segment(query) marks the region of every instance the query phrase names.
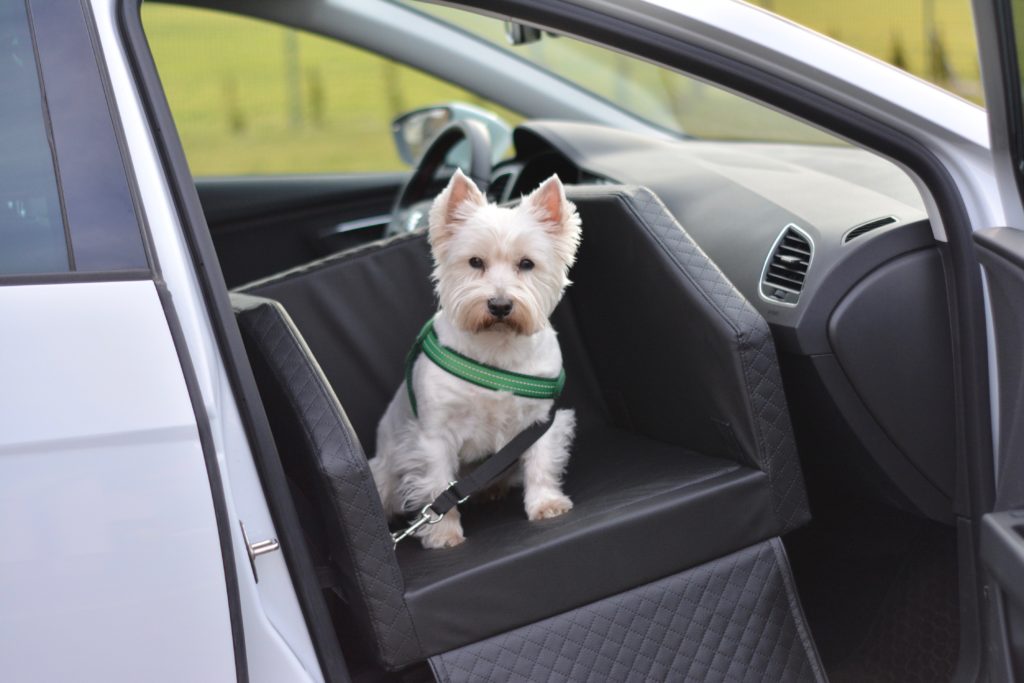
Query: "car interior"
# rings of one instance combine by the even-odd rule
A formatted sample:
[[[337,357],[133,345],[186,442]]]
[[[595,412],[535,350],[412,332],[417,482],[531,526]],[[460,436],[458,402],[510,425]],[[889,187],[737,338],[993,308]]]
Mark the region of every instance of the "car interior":
[[[528,115],[513,131],[512,152],[480,173],[490,201],[510,204],[556,173],[582,217],[583,240],[567,294],[553,316],[568,375],[563,402],[575,408],[580,422],[564,486],[576,507],[561,518],[529,523],[515,494],[499,502],[468,502],[463,516],[468,542],[449,550],[425,550],[415,541],[394,546],[365,460],[374,453],[375,427],[404,375],[404,358],[422,325],[435,310],[430,253],[421,220],[390,221],[396,203],[406,218],[436,194],[454,170],[452,147],[424,154],[408,191],[409,174],[288,177],[196,177],[195,184],[294,505],[349,672],[354,680],[679,680],[712,680],[940,681],[952,679],[959,660],[964,602],[954,513],[963,502],[956,447],[949,249],[934,233],[918,188],[904,171],[879,155],[849,145],[723,140],[649,133],[588,121]]]

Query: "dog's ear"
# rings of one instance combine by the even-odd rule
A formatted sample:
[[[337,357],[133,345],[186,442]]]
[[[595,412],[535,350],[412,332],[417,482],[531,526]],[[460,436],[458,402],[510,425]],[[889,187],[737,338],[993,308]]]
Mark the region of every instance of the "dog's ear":
[[[528,196],[524,198],[522,204],[536,220],[540,221],[555,240],[559,255],[566,264],[571,264],[580,240],[580,219],[574,204],[566,198],[563,186],[557,175],[552,175]]]
[[[472,180],[466,177],[458,168],[445,189],[434,201],[430,210],[428,235],[431,243],[436,249],[448,238],[454,234],[456,228],[465,218],[468,211],[475,207],[486,204],[486,199]]]

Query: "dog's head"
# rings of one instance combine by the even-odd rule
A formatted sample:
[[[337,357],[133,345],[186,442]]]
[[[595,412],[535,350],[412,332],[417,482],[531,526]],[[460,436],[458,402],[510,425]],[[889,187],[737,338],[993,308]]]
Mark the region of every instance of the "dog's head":
[[[435,199],[430,212],[428,234],[435,264],[434,277],[441,306],[457,326],[468,331],[501,330],[528,335],[543,329],[569,282],[568,271],[573,262],[580,239],[580,220],[573,204],[567,200],[560,180],[553,175],[512,209],[488,203],[475,184],[457,170],[445,190]]]

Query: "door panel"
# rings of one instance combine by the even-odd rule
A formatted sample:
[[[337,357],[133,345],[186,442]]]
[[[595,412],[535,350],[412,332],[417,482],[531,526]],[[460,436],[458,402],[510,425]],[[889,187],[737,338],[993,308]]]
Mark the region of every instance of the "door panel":
[[[981,532],[981,552],[991,589],[988,595],[988,617],[992,638],[989,647],[990,674],[993,681],[1013,681],[1024,677],[1024,519],[1024,422],[1019,418],[1024,412],[1024,362],[1020,353],[1024,345],[1024,231],[1007,228],[982,230],[975,235],[979,258],[983,268],[990,309],[990,347],[996,372],[992,388],[993,399],[996,484],[995,509],[1003,511],[985,515]]]
[[[0,337],[0,410],[4,427],[0,435],[0,536],[5,540],[0,560],[0,666],[7,681],[234,681],[236,676],[227,584],[210,483],[192,405],[167,322],[152,281],[131,281],[0,287],[0,306],[8,332]]]
[[[998,376],[992,387],[995,400],[993,404],[997,427],[994,437],[996,460],[996,511],[1024,507],[1024,421],[1018,418],[1024,414],[1024,359],[1021,354],[1024,343],[1024,231],[1007,228],[980,230],[975,236],[980,261],[983,266],[991,316],[991,344],[994,348],[993,361],[998,369]]]
[[[391,211],[395,196],[407,177],[407,173],[375,173],[369,174],[273,176],[213,177],[196,179],[196,185],[228,287],[234,287],[344,249],[380,238]]]
[[[992,681],[1016,681],[1024,677],[1024,582],[1020,581],[1024,573],[1024,509],[985,515],[982,528],[981,546],[986,568],[997,587],[990,596],[992,607],[990,612],[995,636],[990,646],[990,676]]]
[[[1024,412],[1024,364],[1020,355],[1024,338],[1024,115],[1021,61],[1024,55],[1024,0],[973,0],[973,4],[989,122],[993,167],[1006,227],[991,228],[974,233],[987,291],[994,456],[994,512],[984,516],[981,532],[981,557],[986,573],[985,617],[989,627],[987,648],[990,680],[1011,681],[1024,677],[1024,591],[1020,590],[1024,573]]]

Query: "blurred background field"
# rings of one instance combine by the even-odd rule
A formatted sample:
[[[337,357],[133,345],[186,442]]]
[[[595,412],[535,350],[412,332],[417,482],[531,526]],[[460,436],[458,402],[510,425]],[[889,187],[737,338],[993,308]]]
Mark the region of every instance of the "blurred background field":
[[[899,67],[979,104],[982,100],[979,65],[970,0],[751,0],[752,4],[757,5]]]
[[[456,100],[473,103],[496,111],[514,125],[522,116],[407,66],[325,38],[242,17],[186,7],[145,2],[142,20],[194,175],[383,171],[403,168],[391,139],[390,121],[399,114],[418,107]],[[856,2],[813,0],[752,0],[758,5],[895,65],[980,104],[981,93],[977,53],[968,0],[860,0]],[[646,65],[569,41],[543,41],[526,49],[559,51],[569,45],[584,47],[591,53],[588,61],[558,60],[561,67],[587,74],[596,92],[611,97],[622,96],[624,76],[631,88],[628,100],[657,123],[703,137],[828,141],[825,135],[692,79],[665,75]],[[498,22],[469,16],[462,24],[494,41],[501,40]],[[450,17],[452,11],[426,6],[424,10]],[[648,115],[642,100],[656,90]],[[610,74],[606,83],[594,75],[595,67]]]
[[[390,122],[399,113],[421,106],[458,99],[492,107],[476,96],[423,73],[337,41],[259,21],[221,13],[178,6],[143,3],[143,23],[193,174],[202,175],[396,170],[403,167],[392,141]]]

